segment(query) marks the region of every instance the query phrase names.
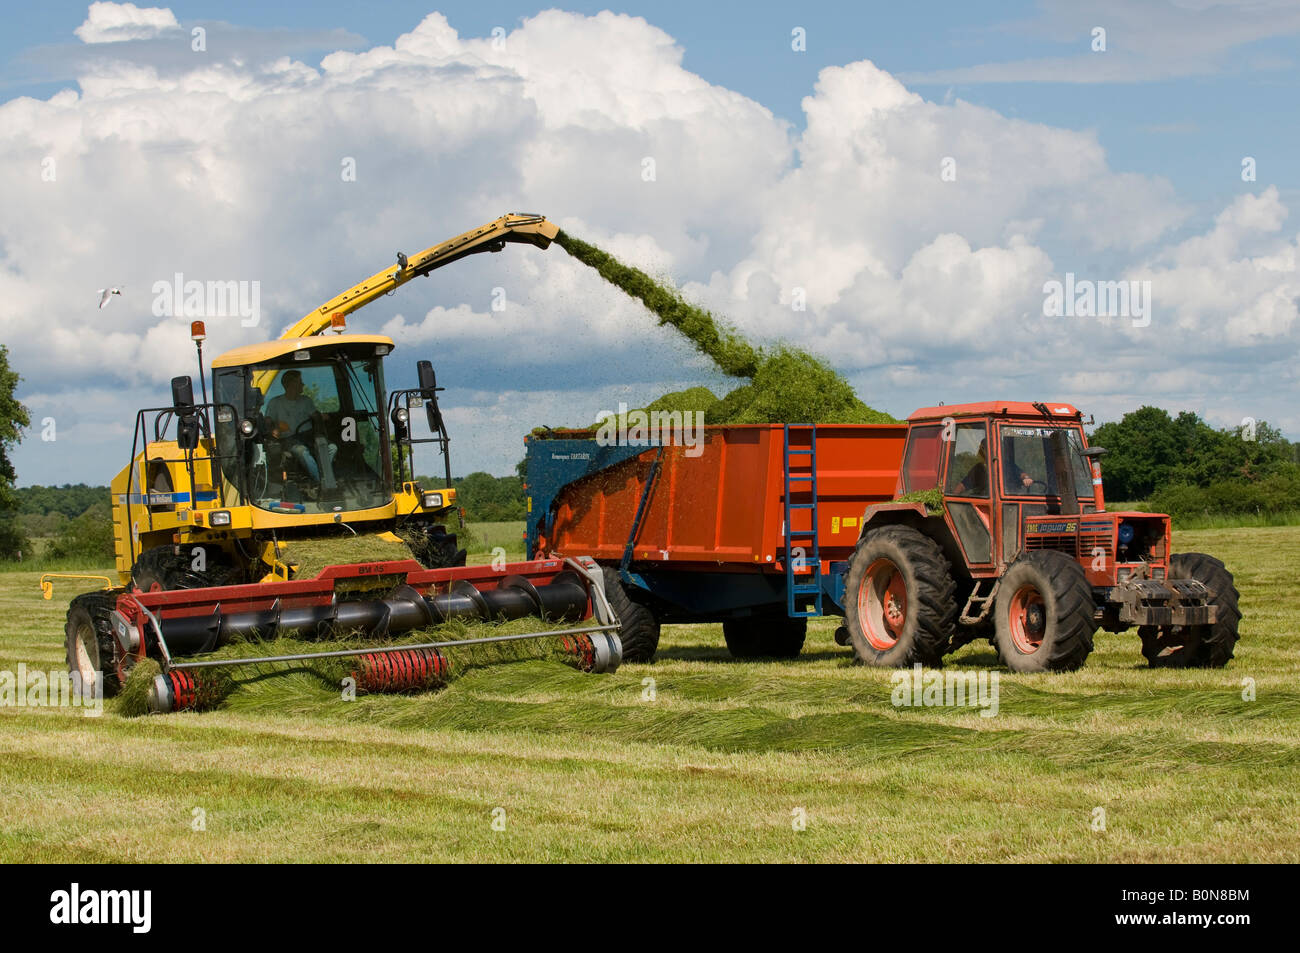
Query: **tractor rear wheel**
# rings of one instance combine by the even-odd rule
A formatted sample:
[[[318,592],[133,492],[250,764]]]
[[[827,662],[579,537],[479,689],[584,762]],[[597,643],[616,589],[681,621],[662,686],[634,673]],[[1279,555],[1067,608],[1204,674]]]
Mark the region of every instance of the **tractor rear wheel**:
[[[728,650],[733,657],[743,659],[767,657],[776,658],[795,658],[801,653],[806,637],[807,619],[802,617],[793,618],[783,615],[771,615],[725,620],[723,624],[724,637]]]
[[[82,594],[73,599],[68,610],[65,628],[65,648],[70,673],[80,676],[83,695],[96,678],[102,677],[103,697],[113,697],[121,687],[119,672],[115,659],[116,645],[112,632],[111,615],[121,588]]]
[[[871,529],[861,538],[850,561],[845,590],[845,618],[850,640],[858,659],[871,666],[904,667],[917,663],[939,667],[955,631],[958,609],[951,567],[937,543],[917,530],[907,526],[889,525]]]
[[[637,663],[647,663],[653,660],[659,642],[661,630],[660,624],[651,609],[631,599],[616,570],[610,566],[602,566],[605,594],[620,623],[619,637],[622,644],[622,658],[624,662]]]
[[[1014,672],[1072,671],[1082,666],[1093,648],[1093,636],[1096,630],[1092,589],[1080,563],[1059,551],[1043,550],[1029,553],[1016,561],[1001,580],[994,608],[997,647],[1004,663]]]
[[[1219,559],[1200,553],[1180,553],[1171,557],[1169,574],[1171,579],[1191,579],[1201,582],[1210,592],[1210,603],[1216,607],[1216,621],[1210,625],[1187,627],[1173,627],[1169,630],[1146,627],[1139,631],[1143,644],[1143,653],[1152,667],[1190,667],[1221,668],[1233,657],[1241,615],[1233,576]]]

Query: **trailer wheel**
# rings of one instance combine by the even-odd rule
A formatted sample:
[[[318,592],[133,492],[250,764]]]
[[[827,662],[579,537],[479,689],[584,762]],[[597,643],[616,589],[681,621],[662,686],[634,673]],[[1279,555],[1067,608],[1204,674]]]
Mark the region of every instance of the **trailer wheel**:
[[[1070,671],[1081,667],[1092,650],[1096,627],[1092,589],[1080,563],[1061,552],[1045,550],[1028,553],[1016,561],[1002,579],[994,607],[997,647],[1004,663],[1014,672]]]
[[[618,636],[622,644],[622,661],[632,663],[648,663],[654,659],[661,633],[660,624],[651,609],[632,600],[615,569],[610,566],[602,566],[605,594],[618,618],[621,626]]]
[[[936,542],[915,529],[899,525],[886,525],[869,530],[860,540],[851,560],[845,586],[845,618],[851,642],[858,659],[868,665],[884,667],[905,667],[916,663],[939,666],[954,634],[958,609],[950,565]]]
[[[111,697],[119,691],[121,684],[115,660],[115,641],[112,634],[111,615],[116,603],[116,596],[122,589],[97,591],[80,595],[73,599],[68,610],[65,628],[66,655],[70,673],[80,675],[83,686],[91,684],[96,677],[102,677],[103,697]]]
[[[728,650],[733,657],[742,659],[768,657],[781,658],[796,658],[801,652],[806,638],[807,618],[771,615],[727,620],[723,621],[723,633]]]
[[[1190,667],[1221,668],[1233,657],[1241,615],[1238,604],[1239,594],[1235,587],[1233,575],[1220,560],[1202,553],[1180,553],[1173,556],[1170,562],[1170,579],[1195,579],[1210,589],[1211,603],[1217,608],[1215,624],[1198,626],[1188,633],[1171,633],[1150,627],[1151,631],[1140,631],[1143,643],[1143,653],[1152,667]]]

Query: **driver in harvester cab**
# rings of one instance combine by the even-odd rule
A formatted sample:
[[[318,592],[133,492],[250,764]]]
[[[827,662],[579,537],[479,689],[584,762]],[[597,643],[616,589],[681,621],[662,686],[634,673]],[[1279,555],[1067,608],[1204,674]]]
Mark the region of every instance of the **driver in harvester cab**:
[[[272,436],[282,441],[288,453],[292,454],[315,482],[320,483],[321,475],[317,459],[307,443],[314,429],[305,426],[318,412],[313,400],[304,394],[301,372],[297,370],[287,370],[282,376],[283,394],[275,397],[267,405],[266,415],[272,426]],[[337,451],[337,445],[331,443],[328,450],[332,461]]]
[[[989,484],[987,458],[987,437],[980,442],[977,455],[977,459],[955,490],[957,495],[987,496]],[[1035,481],[1031,475],[1009,460],[1004,460],[1006,493],[1026,493]]]

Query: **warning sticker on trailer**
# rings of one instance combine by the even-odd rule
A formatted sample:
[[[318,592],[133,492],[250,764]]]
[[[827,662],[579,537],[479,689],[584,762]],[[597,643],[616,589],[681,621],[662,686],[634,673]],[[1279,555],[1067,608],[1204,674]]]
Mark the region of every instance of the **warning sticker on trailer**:
[[[841,518],[837,516],[832,518],[832,534],[838,534],[840,531]]]

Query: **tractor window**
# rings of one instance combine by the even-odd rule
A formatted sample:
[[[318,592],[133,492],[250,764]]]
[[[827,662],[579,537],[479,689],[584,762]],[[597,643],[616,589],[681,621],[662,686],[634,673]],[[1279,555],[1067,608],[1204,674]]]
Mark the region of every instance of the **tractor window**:
[[[1052,450],[1051,437],[1059,428],[1009,425],[1002,427],[1001,459],[1002,487],[1007,495],[1032,497],[1059,496],[1061,492],[1057,484],[1055,469],[1052,464]],[[1070,448],[1071,464],[1076,485],[1076,496],[1091,497],[1091,478],[1085,462],[1078,452],[1083,446],[1077,432],[1071,430],[1067,432]]]
[[[951,448],[945,484],[945,493],[952,496],[988,498],[990,493],[986,424],[982,421],[978,423],[963,423],[958,425],[949,444]]]
[[[941,443],[941,427],[937,425],[931,426],[912,427],[909,435],[903,468],[903,491],[907,493],[933,489],[938,486]]]
[[[1082,456],[1083,444],[1080,432],[1070,429],[1068,436],[1071,452],[1071,462],[1073,467],[1076,492],[1081,502],[1087,501],[1092,498],[1092,480],[1091,469],[1086,458]]]

